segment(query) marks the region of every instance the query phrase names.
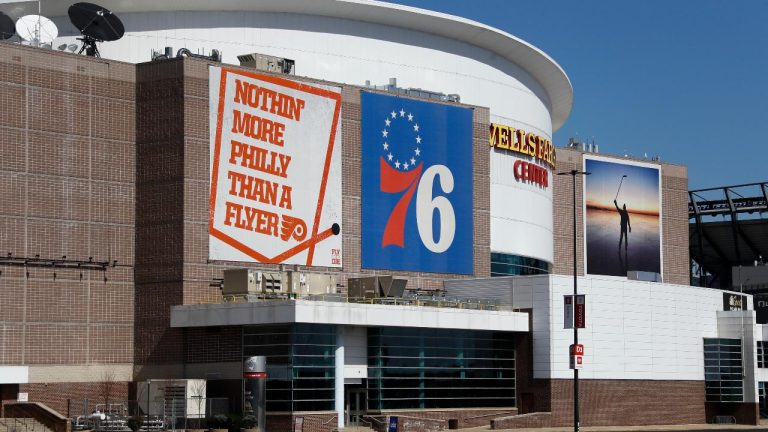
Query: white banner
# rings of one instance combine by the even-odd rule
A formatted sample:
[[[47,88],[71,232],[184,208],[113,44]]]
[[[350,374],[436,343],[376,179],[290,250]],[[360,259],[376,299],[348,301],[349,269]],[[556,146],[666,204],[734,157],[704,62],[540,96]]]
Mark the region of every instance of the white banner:
[[[298,82],[284,78],[227,68],[210,67],[210,167],[211,176],[209,234],[209,259],[217,260],[341,267],[342,263],[340,227],[342,218],[341,181],[341,88]]]
[[[564,329],[572,329],[574,325],[574,295],[564,295]]]

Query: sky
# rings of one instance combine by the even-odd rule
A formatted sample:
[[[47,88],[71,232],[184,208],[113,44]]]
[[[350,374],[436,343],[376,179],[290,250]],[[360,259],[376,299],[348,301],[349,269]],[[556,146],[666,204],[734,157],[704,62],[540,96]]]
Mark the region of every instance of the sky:
[[[658,169],[652,167],[621,163],[615,163],[601,160],[587,159],[584,169],[592,174],[586,178],[585,190],[587,202],[587,206],[608,208],[613,211],[615,199],[620,207],[626,205],[631,212],[644,212],[650,214],[659,214],[659,174]]]
[[[572,137],[597,143],[602,153],[647,157],[660,156],[662,161],[688,165],[689,189],[768,181],[768,15],[768,0],[655,0],[633,1],[601,0],[397,0],[393,2],[465,17],[506,31],[540,48],[559,63],[571,80],[574,90],[574,104],[570,117],[554,137],[555,145],[562,146]]]

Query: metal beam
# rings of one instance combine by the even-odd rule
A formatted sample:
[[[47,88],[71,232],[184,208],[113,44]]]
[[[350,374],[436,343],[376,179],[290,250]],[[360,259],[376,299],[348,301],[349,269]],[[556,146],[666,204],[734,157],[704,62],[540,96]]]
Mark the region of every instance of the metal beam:
[[[731,225],[734,244],[736,255],[736,263],[741,263],[742,262],[739,244],[738,237],[738,216],[735,209],[731,195],[730,188],[726,187],[724,190],[726,198],[730,209],[731,221]]]
[[[707,232],[705,228],[705,224],[702,224],[701,229],[701,234],[703,239],[707,241],[711,248],[718,256],[721,262],[730,263],[731,261],[721,249],[717,245],[711,238]],[[701,253],[701,259],[703,260],[704,256],[703,251]],[[700,265],[704,265],[702,261],[697,260]],[[711,272],[711,268],[708,266],[707,270]]]

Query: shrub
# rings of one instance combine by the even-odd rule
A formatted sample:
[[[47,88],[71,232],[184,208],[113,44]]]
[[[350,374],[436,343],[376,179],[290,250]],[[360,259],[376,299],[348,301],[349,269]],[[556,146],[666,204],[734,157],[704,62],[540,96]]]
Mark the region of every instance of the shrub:
[[[246,429],[251,429],[256,427],[257,421],[256,417],[252,415],[247,415],[242,418],[241,423],[241,428]]]
[[[230,421],[226,415],[221,414],[217,414],[209,418],[207,423],[209,428],[216,429],[228,429]]]

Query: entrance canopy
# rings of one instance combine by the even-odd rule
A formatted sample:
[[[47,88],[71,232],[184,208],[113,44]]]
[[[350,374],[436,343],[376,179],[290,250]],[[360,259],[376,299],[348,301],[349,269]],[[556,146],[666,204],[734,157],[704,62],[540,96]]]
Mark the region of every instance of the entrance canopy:
[[[304,300],[275,300],[252,302],[173,306],[171,312],[171,327],[200,327],[302,323],[366,326],[430,328],[503,331],[510,332],[529,332],[529,318],[527,313],[504,310],[488,310],[422,306],[371,304]]]

